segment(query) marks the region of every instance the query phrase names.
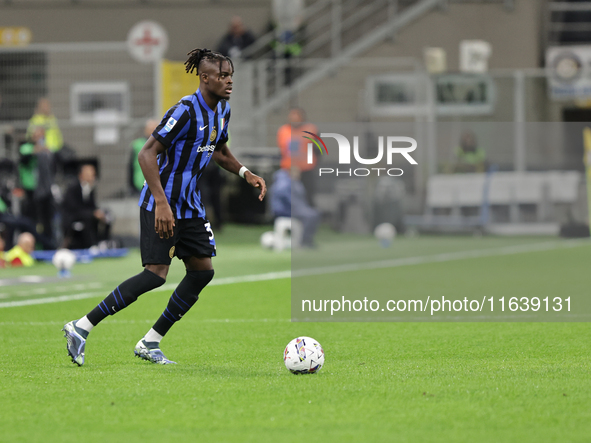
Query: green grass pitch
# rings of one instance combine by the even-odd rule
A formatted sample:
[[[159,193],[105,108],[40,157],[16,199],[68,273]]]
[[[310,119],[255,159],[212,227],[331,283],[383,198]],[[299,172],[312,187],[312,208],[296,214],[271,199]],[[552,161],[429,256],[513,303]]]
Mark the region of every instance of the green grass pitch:
[[[142,296],[132,307],[106,320],[91,333],[86,349],[86,365],[75,367],[67,356],[61,326],[91,309],[122,279],[140,270],[138,252],[132,252],[128,257],[75,266],[72,280],[0,286],[0,307],[10,302],[78,294],[87,298],[62,302],[0,308],[0,333],[3,357],[0,369],[0,442],[148,442],[177,441],[256,442],[306,441],[323,442],[588,442],[591,437],[591,326],[587,323],[377,323],[290,322],[290,278],[209,286],[193,310],[175,326],[161,344],[165,354],[179,365],[157,366],[133,357],[133,347],[163,310],[171,290],[157,291]],[[536,291],[557,292],[581,291],[590,288],[589,258],[591,243],[575,248],[526,252],[508,257],[485,257],[380,270],[410,292],[431,288],[473,294],[483,273],[465,272],[484,268],[504,282],[504,287],[522,292],[537,277],[531,263],[542,263]],[[214,260],[216,279],[289,270],[291,254],[263,251],[257,244],[260,229],[230,227],[217,237],[219,257]],[[374,258],[424,256],[444,252],[548,241],[540,239],[399,238],[389,250],[375,250],[372,239],[352,239],[355,253],[368,260]],[[318,374],[297,377],[286,370],[281,359],[284,346],[297,335],[313,336],[325,347],[326,364]],[[0,282],[25,275],[55,276],[52,266],[40,264],[29,270],[0,270]],[[181,263],[174,261],[167,285],[177,283],[183,273]],[[568,275],[560,285],[552,283],[550,262]],[[320,248],[346,248],[342,242],[330,237]],[[409,271],[425,278],[415,287],[407,276]],[[313,255],[301,261],[316,266]]]

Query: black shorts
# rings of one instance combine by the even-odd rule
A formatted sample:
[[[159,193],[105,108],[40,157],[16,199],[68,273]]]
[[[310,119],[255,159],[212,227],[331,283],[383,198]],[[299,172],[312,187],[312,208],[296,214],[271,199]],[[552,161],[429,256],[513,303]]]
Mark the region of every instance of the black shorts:
[[[141,229],[140,242],[142,265],[153,264],[159,264],[170,265],[174,256],[183,259],[191,257],[216,256],[216,245],[209,221],[202,218],[180,219],[175,221],[174,234],[171,238],[160,238],[155,229],[155,213],[140,207],[140,225]]]

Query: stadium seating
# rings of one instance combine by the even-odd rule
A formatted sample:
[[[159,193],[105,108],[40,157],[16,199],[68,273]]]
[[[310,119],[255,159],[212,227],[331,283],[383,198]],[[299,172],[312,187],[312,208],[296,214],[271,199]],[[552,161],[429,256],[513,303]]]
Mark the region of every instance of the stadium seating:
[[[535,208],[535,223],[551,223],[556,225],[557,221],[554,210],[558,205],[567,206],[574,205],[579,197],[579,188],[582,178],[578,171],[549,171],[547,172],[499,172],[486,174],[482,173],[443,175],[436,175],[430,178],[427,185],[426,205],[425,216],[409,216],[405,218],[405,224],[421,229],[448,230],[453,229],[486,229],[494,221],[491,215],[491,208],[496,207],[507,208],[509,224],[524,223],[520,207],[527,205]],[[474,209],[477,215],[463,215],[469,207]]]

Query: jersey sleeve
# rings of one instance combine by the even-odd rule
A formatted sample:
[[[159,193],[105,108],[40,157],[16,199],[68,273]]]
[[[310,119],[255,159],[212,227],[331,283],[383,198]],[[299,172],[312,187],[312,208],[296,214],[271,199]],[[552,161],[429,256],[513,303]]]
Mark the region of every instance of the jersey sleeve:
[[[191,117],[186,106],[180,103],[172,108],[167,112],[158,126],[151,135],[167,148],[173,145],[176,141],[185,137],[189,129]]]
[[[228,107],[226,111],[222,120],[223,123],[220,124],[220,126],[224,125],[221,129],[221,134],[218,142],[217,145],[220,145],[228,142],[229,137],[228,132],[229,123],[230,119],[231,112],[228,104]]]

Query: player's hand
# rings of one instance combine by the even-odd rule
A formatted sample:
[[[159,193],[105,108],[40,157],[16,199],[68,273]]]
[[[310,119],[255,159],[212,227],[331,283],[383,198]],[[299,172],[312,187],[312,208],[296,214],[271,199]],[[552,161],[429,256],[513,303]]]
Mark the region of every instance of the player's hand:
[[[246,181],[252,186],[256,188],[260,188],[261,191],[259,196],[259,200],[262,201],[265,196],[267,191],[266,184],[263,178],[256,175],[249,171],[245,171],[245,177]]]
[[[174,217],[172,211],[168,202],[164,202],[166,203],[156,204],[155,215],[155,230],[161,239],[165,238],[167,239],[173,236],[175,223]]]

